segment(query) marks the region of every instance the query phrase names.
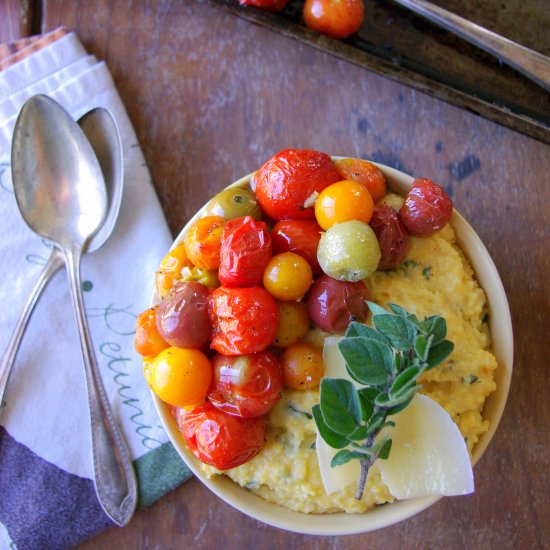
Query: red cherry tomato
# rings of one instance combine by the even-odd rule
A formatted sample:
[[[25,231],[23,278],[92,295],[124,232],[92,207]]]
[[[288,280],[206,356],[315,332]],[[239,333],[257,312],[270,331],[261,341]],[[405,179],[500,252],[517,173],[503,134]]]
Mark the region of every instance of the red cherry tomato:
[[[278,12],[282,11],[288,2],[288,0],[239,0],[239,4],[245,6],[253,6],[267,11],[274,12]]]
[[[368,314],[368,308],[365,301],[371,298],[368,289],[362,281],[354,282],[338,281],[325,274],[316,279],[308,294],[307,303],[309,315],[313,322],[322,329],[329,332],[343,332],[352,320],[362,322],[366,321]]]
[[[208,305],[208,298],[210,291],[207,287],[195,281],[177,282],[159,306],[156,317],[156,322],[159,333],[171,346],[182,348],[201,348],[208,343],[211,333],[211,326]]]
[[[209,401],[219,409],[227,413],[243,417],[257,417],[268,413],[280,398],[284,386],[282,369],[276,357],[270,352],[262,352],[254,354],[233,356],[216,355],[212,360],[214,371],[213,381],[208,394]]]
[[[268,216],[276,220],[289,219],[314,219],[314,192],[318,193],[327,186],[341,179],[329,155],[321,152],[307,150],[287,149],[271,157],[258,171],[255,177],[255,191],[261,207]]]
[[[337,39],[342,39],[346,38],[355,32],[360,28],[364,18],[364,6],[362,0],[306,0],[303,11],[304,22],[308,28]]]
[[[243,286],[261,285],[263,273],[271,257],[271,239],[264,222],[256,221],[250,216],[245,216],[228,221],[224,227],[221,241],[220,264],[218,277],[223,286]]]
[[[407,254],[409,243],[407,232],[395,209],[386,204],[378,203],[374,208],[373,214],[370,225],[376,235],[381,251],[381,257],[377,270],[385,270],[393,268],[402,262]]]
[[[442,229],[449,220],[451,216],[453,208],[452,202],[442,187],[428,179],[422,178],[418,178],[414,180],[411,188],[407,194],[404,202],[399,212],[400,217],[404,225],[411,234],[421,237],[426,237],[431,235]]]
[[[318,275],[322,272],[317,259],[317,250],[321,235],[323,230],[315,220],[283,220],[276,223],[271,233],[273,252],[275,254],[286,252],[292,252],[298,254],[308,261],[312,269],[313,277]]]
[[[213,466],[219,470],[226,470],[240,465],[252,459],[261,449],[264,443],[266,426],[265,417],[243,418],[226,414],[208,402],[190,411],[180,408],[176,409],[176,418],[179,430],[182,435],[189,450],[202,462]]]
[[[277,331],[279,320],[279,308],[276,301],[264,288],[258,287],[236,288],[229,288],[221,286],[210,294],[210,310],[213,327],[213,336],[210,347],[225,355],[240,355],[264,351],[272,342]]]

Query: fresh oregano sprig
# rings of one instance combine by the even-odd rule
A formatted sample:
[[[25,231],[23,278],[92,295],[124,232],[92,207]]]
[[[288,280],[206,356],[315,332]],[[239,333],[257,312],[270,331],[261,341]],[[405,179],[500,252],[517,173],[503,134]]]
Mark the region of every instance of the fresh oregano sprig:
[[[360,460],[361,471],[355,498],[359,500],[363,494],[369,469],[376,459],[388,459],[393,441],[387,436],[375,443],[375,439],[383,428],[396,425],[388,417],[404,409],[411,401],[414,395],[421,387],[417,382],[422,373],[435,367],[447,358],[454,349],[454,343],[445,339],[447,330],[445,319],[438,315],[428,316],[422,321],[398,305],[388,304],[391,312],[372,302],[367,302],[372,314],[373,328],[359,322],[352,322],[338,346],[345,360],[347,371],[351,378],[363,386],[358,388],[350,381],[345,379],[323,378],[320,387],[320,403],[314,406],[312,412],[320,435],[329,446],[340,450],[331,460],[331,468],[356,459]]]

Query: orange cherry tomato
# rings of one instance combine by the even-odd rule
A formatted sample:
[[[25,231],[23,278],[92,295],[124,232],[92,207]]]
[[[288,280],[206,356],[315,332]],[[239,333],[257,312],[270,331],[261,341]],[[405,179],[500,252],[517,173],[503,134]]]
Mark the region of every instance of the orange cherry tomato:
[[[309,316],[306,303],[294,301],[279,301],[280,319],[276,335],[273,344],[279,347],[285,348],[303,339],[309,331],[311,322]]]
[[[318,386],[324,374],[325,367],[321,351],[311,345],[304,343],[297,343],[285,349],[280,359],[285,385],[296,390],[305,390],[314,388]]]
[[[195,406],[204,402],[205,397],[212,381],[213,370],[209,360],[200,350],[169,347],[156,356],[149,369],[149,380],[151,389],[160,399],[174,406],[185,407]]]
[[[258,171],[255,176],[255,191],[261,207],[268,216],[275,220],[290,219],[314,219],[313,202],[314,196],[327,186],[341,179],[332,162],[330,156],[325,153],[308,150],[287,149],[271,157]]]
[[[160,352],[169,347],[170,344],[165,341],[159,332],[156,323],[158,307],[154,307],[146,310],[139,314],[137,318],[135,338],[134,343],[137,353],[144,357],[153,357],[159,354]]]
[[[161,297],[165,297],[178,280],[182,279],[182,269],[187,268],[192,268],[193,264],[188,260],[184,244],[180,244],[166,254],[160,264],[159,269],[156,274],[156,288]]]
[[[362,159],[348,158],[338,160],[334,162],[335,166],[342,179],[352,180],[362,184],[369,190],[375,203],[381,200],[386,194],[386,183],[384,175],[378,167],[371,163]]]
[[[344,180],[333,184],[324,189],[320,194],[315,205],[315,213],[317,221],[322,228],[326,230],[338,223],[354,220],[361,221],[365,223],[369,223],[372,217],[374,205],[372,197],[366,187],[352,180]]]
[[[221,241],[222,233],[225,222],[224,218],[220,216],[207,216],[200,219],[192,225],[186,235],[184,243],[188,258],[194,265],[207,270],[213,270],[219,268]]]
[[[213,336],[210,347],[225,355],[240,355],[259,352],[265,350],[272,342],[275,336],[279,321],[279,310],[276,300],[262,287],[229,288],[222,286],[212,292],[209,299],[213,330]]]
[[[218,409],[208,402],[190,411],[179,408],[176,411],[176,418],[179,430],[183,437],[188,448],[201,462],[213,466],[219,470],[225,470],[236,467],[249,461],[260,451],[264,444],[266,427],[265,416],[246,418],[230,415]]]
[[[364,17],[364,6],[362,0],[306,0],[303,10],[304,21],[307,27],[318,32],[337,39],[342,39],[346,38],[357,31],[361,27]]]
[[[307,261],[303,257],[291,252],[284,252],[273,257],[268,263],[263,276],[263,283],[265,288],[271,295],[280,300],[298,300],[305,294],[311,285],[313,280],[311,267]]]

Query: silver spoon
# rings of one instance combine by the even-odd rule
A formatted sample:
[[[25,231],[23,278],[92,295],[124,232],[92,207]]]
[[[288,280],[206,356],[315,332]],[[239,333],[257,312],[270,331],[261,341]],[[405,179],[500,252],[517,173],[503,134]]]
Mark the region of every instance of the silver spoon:
[[[23,107],[16,122],[12,146],[12,176],[15,195],[21,213],[28,226],[39,235],[54,244],[64,255],[82,348],[89,400],[96,494],[103,509],[114,522],[122,526],[129,522],[135,509],[137,498],[137,488],[135,475],[126,445],[113,419],[96,361],[84,311],[80,275],[80,257],[89,240],[100,228],[107,211],[107,196],[102,173],[92,148],[81,129],[57,103],[46,96],[38,95],[28,100]]]
[[[89,243],[86,252],[93,252],[102,246],[109,237],[115,225],[119,213],[123,189],[123,171],[122,142],[115,122],[109,111],[103,108],[95,108],[81,117],[78,122],[91,145],[99,162],[106,185],[108,206],[108,211],[104,222]],[[20,316],[0,362],[0,403],[2,403],[11,371],[15,361],[25,330],[38,299],[52,277],[64,264],[64,257],[60,250],[54,247],[44,268],[29,296]],[[0,405],[0,418],[3,411]]]

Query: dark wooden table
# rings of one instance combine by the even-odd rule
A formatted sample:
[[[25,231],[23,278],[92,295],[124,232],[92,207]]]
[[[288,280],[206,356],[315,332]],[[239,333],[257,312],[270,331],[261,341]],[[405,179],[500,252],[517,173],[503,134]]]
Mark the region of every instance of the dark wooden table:
[[[281,531],[252,520],[224,503],[193,479],[147,510],[139,512],[125,529],[114,528],[80,546],[84,549],[197,548],[289,548],[343,549],[446,548],[549,549],[550,543],[550,381],[548,331],[550,324],[550,228],[550,147],[523,135],[217,9],[191,0],[167,1],[102,0],[97,2],[49,0],[41,2],[6,0],[0,3],[0,42],[64,25],[76,31],[89,51],[107,62],[138,135],[171,230],[174,234],[212,193],[261,164],[270,154],[287,147],[304,147],[380,161],[418,176],[430,177],[444,185],[452,195],[456,207],[468,218],[492,254],[508,294],[514,323],[516,357],[510,397],[497,435],[475,470],[476,492],[472,496],[444,499],[425,512],[397,526],[369,534],[339,538],[304,536]]]

